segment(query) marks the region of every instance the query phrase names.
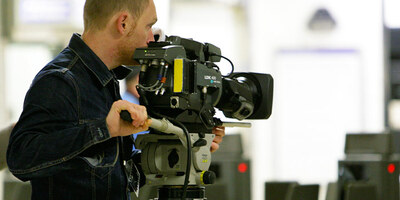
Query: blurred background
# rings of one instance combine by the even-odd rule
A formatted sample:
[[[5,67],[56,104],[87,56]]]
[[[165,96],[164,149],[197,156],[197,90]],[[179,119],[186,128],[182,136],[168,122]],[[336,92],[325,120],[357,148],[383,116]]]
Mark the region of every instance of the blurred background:
[[[242,173],[248,173],[249,188],[248,199],[258,200],[265,199],[265,182],[280,181],[296,181],[302,184],[319,184],[319,198],[324,200],[328,183],[338,180],[338,161],[344,158],[345,137],[347,133],[381,133],[399,129],[400,125],[398,100],[392,96],[395,90],[390,78],[396,71],[391,59],[391,46],[398,45],[391,42],[391,30],[400,28],[400,0],[354,0],[350,1],[340,0],[155,0],[159,20],[155,26],[161,28],[168,35],[175,35],[213,44],[221,48],[223,55],[231,59],[235,65],[235,71],[250,71],[271,74],[275,80],[273,112],[269,120],[252,121],[252,129],[227,128],[227,135],[240,135],[241,159],[246,160],[246,168],[237,168]],[[82,33],[84,0],[0,0],[0,129],[17,120],[21,112],[25,94],[28,89],[35,74],[67,45],[73,32]],[[6,169],[0,172],[0,200],[5,196],[5,183],[14,180]],[[218,65],[224,75],[230,71],[230,64],[222,60]]]

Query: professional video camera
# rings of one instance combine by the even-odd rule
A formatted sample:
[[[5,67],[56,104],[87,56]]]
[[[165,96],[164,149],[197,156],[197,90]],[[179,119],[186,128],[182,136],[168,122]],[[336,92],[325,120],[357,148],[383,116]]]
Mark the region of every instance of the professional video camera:
[[[147,48],[137,48],[133,58],[141,65],[141,69],[138,88],[141,104],[147,107],[149,115],[153,117],[150,134],[138,135],[135,144],[137,148],[142,150],[141,159],[141,165],[146,177],[146,184],[162,186],[159,190],[158,195],[160,199],[174,199],[185,198],[205,199],[203,184],[212,184],[216,174],[208,171],[211,160],[210,146],[215,136],[212,132],[213,127],[225,125],[220,119],[214,117],[216,108],[222,111],[226,117],[240,120],[247,119],[268,119],[271,114],[273,91],[273,78],[269,74],[251,73],[234,73],[233,64],[228,59],[221,55],[221,49],[209,43],[204,44],[190,39],[186,39],[176,36],[170,36],[163,42],[154,42],[149,44]],[[219,62],[221,58],[226,58],[232,65],[232,70],[230,74],[223,76],[215,62]],[[163,120],[158,120],[154,118],[163,118]]]

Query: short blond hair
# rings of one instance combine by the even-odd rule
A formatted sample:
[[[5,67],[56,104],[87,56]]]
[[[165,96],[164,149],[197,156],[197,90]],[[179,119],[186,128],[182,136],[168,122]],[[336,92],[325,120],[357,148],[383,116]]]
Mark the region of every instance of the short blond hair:
[[[134,17],[138,19],[141,15],[144,10],[149,4],[149,0],[86,0],[84,8],[84,26],[85,30],[102,30],[106,25],[110,19],[115,13],[126,10],[132,13]]]

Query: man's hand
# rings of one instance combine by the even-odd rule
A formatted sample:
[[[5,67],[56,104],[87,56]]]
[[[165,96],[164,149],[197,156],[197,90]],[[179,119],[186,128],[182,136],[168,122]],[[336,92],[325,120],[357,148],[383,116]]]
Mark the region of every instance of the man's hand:
[[[146,107],[139,105],[123,100],[118,101],[114,102],[106,118],[107,126],[111,137],[121,136],[125,136],[144,131],[148,130],[148,129],[151,124],[151,119],[148,119]],[[122,110],[127,110],[130,114],[132,119],[133,119],[132,123],[125,121],[121,119],[120,114]]]
[[[216,135],[211,145],[211,149],[210,150],[211,152],[215,152],[218,148],[219,150],[219,145],[222,141],[222,139],[225,135],[225,127],[221,126],[218,126],[213,128],[212,133]]]

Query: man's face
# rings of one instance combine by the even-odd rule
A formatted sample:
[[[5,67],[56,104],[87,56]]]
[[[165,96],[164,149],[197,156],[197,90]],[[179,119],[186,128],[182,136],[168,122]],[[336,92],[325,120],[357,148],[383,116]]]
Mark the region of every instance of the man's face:
[[[154,36],[152,32],[152,26],[157,22],[157,16],[155,6],[153,0],[149,0],[149,5],[145,9],[142,14],[139,18],[134,20],[134,24],[131,25],[132,28],[121,43],[121,52],[122,64],[127,65],[137,64],[133,59],[133,54],[136,48],[146,47],[150,41],[154,41]]]

